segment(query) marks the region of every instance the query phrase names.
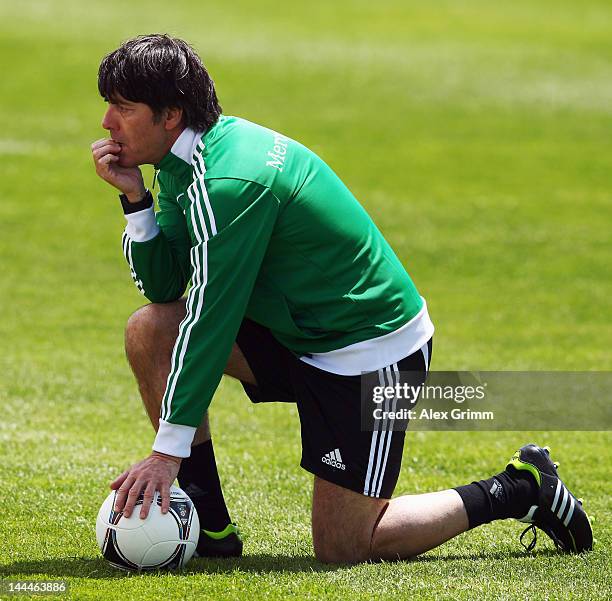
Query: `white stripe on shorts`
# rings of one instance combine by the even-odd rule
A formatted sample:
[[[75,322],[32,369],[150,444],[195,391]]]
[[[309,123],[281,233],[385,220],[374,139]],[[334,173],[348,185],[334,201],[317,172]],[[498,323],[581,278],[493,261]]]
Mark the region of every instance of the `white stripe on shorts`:
[[[375,420],[371,441],[368,466],[364,483],[364,496],[379,497],[381,492],[393,433],[394,420],[386,417],[382,420]],[[379,382],[380,386],[393,386],[400,383],[400,375],[397,363],[378,370]],[[385,399],[383,412],[395,412],[397,407],[397,396],[392,399]],[[427,343],[421,347],[425,365],[425,374],[428,370],[429,356],[429,349]]]

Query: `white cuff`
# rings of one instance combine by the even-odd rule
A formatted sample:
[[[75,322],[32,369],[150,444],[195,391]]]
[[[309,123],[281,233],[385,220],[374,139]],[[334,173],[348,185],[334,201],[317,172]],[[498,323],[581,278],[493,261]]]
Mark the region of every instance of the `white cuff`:
[[[145,242],[155,237],[160,230],[156,220],[153,206],[134,213],[126,214],[125,217],[128,223],[125,230],[128,237],[135,242]]]
[[[153,450],[161,453],[178,457],[189,457],[191,453],[191,445],[197,429],[196,427],[170,423],[160,418],[159,421],[159,428],[153,446]]]

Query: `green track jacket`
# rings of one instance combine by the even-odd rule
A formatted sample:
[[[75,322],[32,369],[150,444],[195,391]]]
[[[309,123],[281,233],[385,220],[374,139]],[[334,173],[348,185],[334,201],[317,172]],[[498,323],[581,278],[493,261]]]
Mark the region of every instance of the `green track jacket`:
[[[421,347],[434,333],[426,307],[406,271],[371,219],[337,175],[314,153],[288,137],[239,118],[224,116],[205,134],[186,129],[157,167],[160,187],[157,214],[152,207],[125,215],[128,221],[123,238],[123,248],[137,286],[148,299],[156,304],[180,299],[191,281],[187,302],[187,315],[180,327],[161,410],[160,427],[153,449],[176,456],[188,457],[193,436],[217,388],[239,328],[245,316],[269,328],[276,339],[307,363],[331,372],[348,375],[375,370],[403,358]]]

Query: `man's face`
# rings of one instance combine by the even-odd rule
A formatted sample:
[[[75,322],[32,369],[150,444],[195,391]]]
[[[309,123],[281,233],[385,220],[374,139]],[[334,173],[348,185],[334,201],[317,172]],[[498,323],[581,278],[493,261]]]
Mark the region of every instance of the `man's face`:
[[[156,164],[162,159],[172,146],[172,140],[164,124],[164,118],[156,123],[152,111],[147,104],[128,101],[118,94],[108,103],[108,107],[102,121],[102,127],[108,130],[112,139],[121,146],[118,165],[122,167],[132,167],[144,164]]]

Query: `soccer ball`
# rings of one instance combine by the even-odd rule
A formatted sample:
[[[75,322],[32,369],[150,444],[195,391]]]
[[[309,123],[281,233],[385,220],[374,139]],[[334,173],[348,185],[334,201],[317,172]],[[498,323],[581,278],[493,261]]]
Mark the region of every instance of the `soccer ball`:
[[[129,519],[123,516],[123,512],[115,512],[113,508],[117,491],[113,491],[103,503],[98,514],[96,525],[96,535],[98,544],[104,557],[115,567],[128,571],[132,571],[181,568],[190,560],[196,548],[200,530],[197,512],[191,500],[186,493],[176,486],[170,486],[170,509],[164,516],[161,512],[161,494],[156,491],[148,516],[143,520],[139,516],[143,498],[142,492]]]

